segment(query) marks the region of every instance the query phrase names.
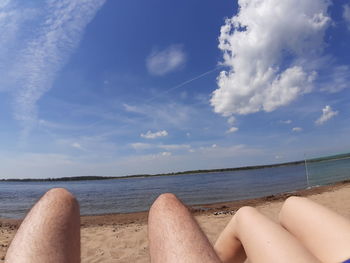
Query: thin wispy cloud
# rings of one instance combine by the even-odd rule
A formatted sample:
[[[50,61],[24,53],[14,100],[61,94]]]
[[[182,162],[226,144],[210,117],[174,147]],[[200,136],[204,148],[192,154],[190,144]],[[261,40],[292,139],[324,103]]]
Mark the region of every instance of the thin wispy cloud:
[[[71,144],[71,147],[81,150],[85,149],[81,146],[81,144],[77,142],[76,142],[75,142]]]
[[[227,123],[231,125],[235,124],[236,120],[237,119],[233,116],[232,116],[227,119]]]
[[[330,19],[327,13],[329,2],[321,0],[287,0],[283,1],[275,0],[264,1],[254,0],[252,1],[239,1],[240,8],[238,14],[227,20],[225,25],[221,27],[221,33],[219,39],[219,47],[223,54],[223,64],[230,69],[220,73],[217,83],[219,87],[212,95],[211,103],[217,113],[227,116],[234,114],[248,114],[260,111],[270,112],[293,101],[301,95],[311,91],[317,75],[316,69],[307,65],[321,54],[324,44],[324,34],[330,23]],[[285,63],[287,58],[290,63]]]
[[[14,6],[10,0],[6,0],[8,1],[1,1],[0,4],[0,32],[1,36],[0,41],[0,55],[3,57],[10,47],[8,44],[9,41],[13,40],[18,30],[18,25],[19,27],[21,15],[19,11],[14,8]]]
[[[162,130],[162,131],[153,132],[151,131],[147,131],[144,135],[143,133],[139,136],[146,139],[155,139],[160,137],[164,137],[168,135],[168,132],[166,130]]]
[[[146,101],[148,104],[157,98],[158,98],[173,91],[183,87],[191,83],[208,75],[217,71],[221,68],[223,67],[219,66],[216,66],[216,67],[199,75],[185,81],[177,85],[165,90],[164,92],[159,93]],[[207,103],[207,101],[204,102]]]
[[[131,143],[130,145],[133,149],[138,150],[144,150],[152,148],[152,145],[147,143],[142,143],[139,142],[135,143]]]
[[[322,110],[322,115],[314,122],[318,125],[321,125],[328,121],[332,118],[338,115],[338,111],[333,111],[333,109],[328,105],[326,105]]]
[[[141,105],[137,105],[123,104],[123,109],[127,112],[133,113],[139,115],[143,120],[141,121],[146,122],[156,121],[164,125],[169,125],[174,128],[188,125],[191,122],[193,122],[193,119],[199,116],[195,116],[200,112],[195,108],[185,104],[173,103],[166,103],[157,103]],[[159,129],[159,127],[155,127],[152,129]]]
[[[191,146],[187,144],[153,144],[137,142],[135,143],[131,143],[130,145],[133,149],[138,150],[160,149],[162,149],[168,151],[173,151],[186,150],[191,148]]]
[[[300,127],[293,127],[292,130],[294,132],[301,132],[303,129]]]
[[[158,148],[164,149],[169,151],[172,150],[179,150],[190,149],[191,147],[190,145],[186,144],[167,144],[165,145],[158,145]]]
[[[7,0],[3,1],[0,1],[0,65],[0,71],[2,76],[8,76],[0,78],[0,91],[11,91],[14,87],[13,82],[11,81],[15,74],[11,74],[10,68],[16,55],[18,51],[21,47],[20,41],[17,41],[20,36],[22,36],[21,31],[21,27],[23,27],[27,21],[33,20],[33,17],[38,14],[35,9],[27,7],[25,3],[19,3],[13,0]]]
[[[25,34],[21,39],[23,46],[13,54],[12,64],[10,66],[13,79],[10,88],[14,97],[13,110],[14,108],[14,118],[22,124],[25,133],[29,132],[32,127],[36,124],[38,112],[37,103],[40,98],[51,88],[58,73],[66,63],[72,53],[78,45],[86,26],[94,17],[99,8],[104,4],[105,0],[66,0],[58,1],[48,0],[43,7],[37,7],[36,11],[45,14],[36,20],[37,27],[33,28],[31,34]],[[20,14],[21,8],[19,4],[16,6],[17,1],[7,1],[11,7],[7,10],[8,14],[15,12],[17,7]],[[15,28],[18,26],[19,16],[8,21]],[[27,30],[24,28],[20,30]]]
[[[339,92],[345,89],[350,87],[350,67],[347,65],[339,65],[337,66],[332,66],[328,71],[327,69],[328,73],[327,75],[323,75],[318,78],[322,80],[322,83],[318,86],[320,86],[320,90],[326,92],[330,93],[334,93]]]
[[[349,30],[350,30],[350,4],[345,4],[343,7],[343,18],[346,22]]]
[[[236,127],[232,127],[230,128],[225,132],[228,133],[234,133],[238,131],[238,128]]]
[[[146,62],[146,66],[150,74],[155,75],[161,76],[176,70],[184,66],[186,59],[186,55],[183,49],[183,45],[173,45],[163,50],[155,50],[147,57]]]

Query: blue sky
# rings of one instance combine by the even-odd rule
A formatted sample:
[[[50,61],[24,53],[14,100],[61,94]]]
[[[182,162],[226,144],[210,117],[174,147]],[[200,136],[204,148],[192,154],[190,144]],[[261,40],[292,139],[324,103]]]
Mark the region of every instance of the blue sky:
[[[230,0],[128,1],[78,0],[44,1],[4,0],[0,4],[0,178],[37,178],[92,175],[109,176],[243,166],[291,161],[311,157],[349,151],[350,147],[350,88],[350,5],[349,1],[301,0],[241,0],[237,2]]]

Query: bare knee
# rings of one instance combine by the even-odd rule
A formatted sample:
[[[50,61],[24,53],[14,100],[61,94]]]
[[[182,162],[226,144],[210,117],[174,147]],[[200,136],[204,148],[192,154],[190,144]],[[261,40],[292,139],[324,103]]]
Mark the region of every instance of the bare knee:
[[[150,216],[153,214],[164,213],[168,213],[174,209],[174,208],[178,208],[182,206],[183,206],[180,200],[174,194],[170,193],[166,193],[162,194],[155,200],[150,209]]]
[[[62,188],[54,188],[45,193],[39,201],[33,207],[23,221],[10,246],[6,256],[5,262],[49,262],[53,261],[58,262],[79,262],[80,252],[80,227],[79,206],[74,196],[66,190]],[[36,260],[39,254],[40,260]]]
[[[44,198],[46,198],[56,200],[60,200],[71,201],[76,200],[74,196],[67,190],[64,188],[52,188],[44,194]]]
[[[240,234],[240,232],[245,230],[247,228],[245,227],[250,227],[255,222],[252,222],[256,219],[256,215],[260,213],[254,208],[249,206],[245,206],[240,208],[232,218],[229,224],[232,226],[231,230],[234,230],[234,233],[233,233],[235,237],[239,238]]]
[[[237,222],[242,221],[244,222],[253,218],[257,214],[255,213],[259,213],[256,208],[255,208],[248,206],[244,206],[239,209],[234,216],[234,218]]]
[[[160,195],[159,195],[155,201],[153,203],[151,207],[151,210],[167,207],[168,207],[175,203],[179,202],[179,201],[175,194],[169,193],[164,193]]]
[[[64,209],[78,209],[79,207],[78,203],[75,197],[67,190],[63,188],[53,188],[46,192],[42,198],[41,198],[40,202],[48,204],[50,206],[59,206],[63,208]]]
[[[301,203],[306,202],[304,201],[308,199],[307,198],[295,196],[291,196],[286,199],[283,205],[279,214],[279,220],[282,225],[283,225],[287,222],[288,218],[291,213],[297,213],[298,211],[298,207],[299,207]]]
[[[233,217],[232,220],[236,226],[236,228],[240,228],[243,225],[247,223],[250,224],[250,221],[254,219],[257,213],[259,213],[255,208],[248,206],[244,206],[239,209]]]

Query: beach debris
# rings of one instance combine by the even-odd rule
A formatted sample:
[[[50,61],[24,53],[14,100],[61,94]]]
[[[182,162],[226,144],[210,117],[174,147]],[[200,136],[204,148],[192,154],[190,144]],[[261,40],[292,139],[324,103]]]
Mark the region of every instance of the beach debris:
[[[97,253],[100,255],[104,255],[105,251],[104,253],[104,250],[100,249],[97,249]]]
[[[234,215],[236,212],[236,210],[232,210],[230,211],[219,211],[212,213],[215,215],[228,215],[226,214]]]

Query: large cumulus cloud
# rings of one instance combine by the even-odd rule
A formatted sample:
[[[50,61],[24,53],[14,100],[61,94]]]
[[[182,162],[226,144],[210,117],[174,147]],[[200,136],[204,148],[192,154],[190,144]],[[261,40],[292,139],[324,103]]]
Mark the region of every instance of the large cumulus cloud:
[[[221,72],[217,79],[218,88],[212,94],[211,102],[215,112],[228,116],[235,114],[248,114],[260,111],[272,111],[291,102],[301,95],[311,91],[317,76],[317,69],[311,61],[315,61],[322,52],[324,45],[323,41],[325,32],[330,23],[330,19],[327,14],[327,9],[330,3],[324,0],[239,0],[239,11],[222,26],[219,41],[219,47],[223,54],[223,63],[229,69]]]

